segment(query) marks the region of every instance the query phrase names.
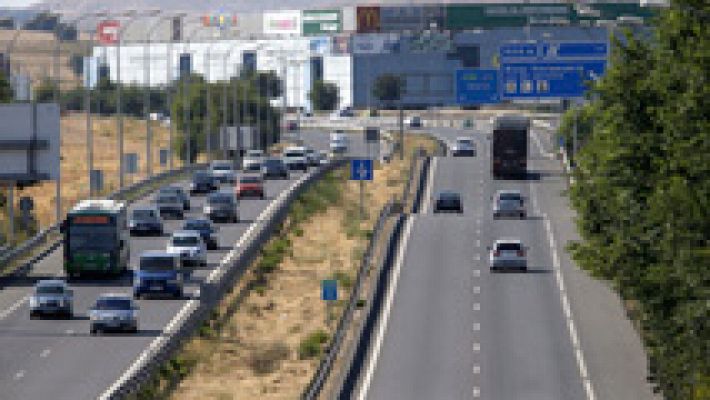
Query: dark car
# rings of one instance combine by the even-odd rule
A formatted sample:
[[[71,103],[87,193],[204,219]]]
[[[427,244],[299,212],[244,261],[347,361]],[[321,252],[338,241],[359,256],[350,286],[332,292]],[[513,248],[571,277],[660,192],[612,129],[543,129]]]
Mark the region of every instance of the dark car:
[[[216,190],[219,188],[219,184],[216,180],[214,176],[210,173],[206,171],[199,171],[194,174],[190,186],[190,194],[208,193]]]
[[[215,234],[217,230],[212,224],[210,220],[202,218],[187,219],[183,225],[182,230],[188,230],[200,232],[199,233],[206,245],[208,250],[213,250],[218,249],[218,240]]]
[[[144,206],[133,209],[128,223],[131,236],[141,234],[162,236],[163,232],[163,222],[158,208],[149,206]]]
[[[241,199],[248,196],[257,197],[261,199],[265,199],[265,193],[263,179],[262,177],[254,175],[245,175],[240,177],[235,190],[237,198]]]
[[[162,193],[175,195],[182,199],[183,203],[183,208],[185,211],[189,211],[191,207],[190,198],[186,191],[182,187],[175,185],[170,185],[159,188],[159,193]]]
[[[204,209],[204,213],[211,221],[230,221],[234,223],[239,222],[238,208],[236,196],[231,192],[219,191],[221,192],[215,192],[208,195]]]
[[[276,158],[267,158],[262,164],[262,175],[264,179],[270,179],[274,178],[289,179],[289,173],[288,169],[282,159]]]
[[[463,207],[460,195],[458,192],[444,191],[438,194],[435,201],[434,209],[434,213],[446,213],[450,212],[459,213],[463,213]]]

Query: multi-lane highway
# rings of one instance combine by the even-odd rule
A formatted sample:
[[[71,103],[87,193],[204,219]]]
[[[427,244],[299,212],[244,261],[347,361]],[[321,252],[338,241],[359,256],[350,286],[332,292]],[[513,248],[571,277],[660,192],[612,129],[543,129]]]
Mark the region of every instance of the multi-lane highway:
[[[104,281],[79,281],[73,284],[75,317],[70,320],[30,320],[27,299],[35,280],[48,277],[63,277],[61,248],[33,267],[28,277],[20,280],[5,280],[0,291],[0,384],[3,399],[96,399],[135,361],[138,356],[166,327],[188,300],[156,299],[140,300],[139,331],[136,335],[89,336],[88,310],[99,294],[106,292],[131,293],[130,278]],[[199,289],[206,278],[228,254],[248,228],[275,197],[294,183],[302,174],[293,172],[290,180],[266,182],[266,200],[246,199],[240,202],[240,223],[218,224],[220,250],[209,251],[207,268],[194,268],[186,287],[186,296],[199,300]],[[182,221],[166,220],[165,237],[133,237],[130,242],[131,254],[131,266],[135,264],[142,251],[154,249],[164,249],[169,234],[181,227]],[[328,133],[304,132],[303,141],[317,149],[326,149],[328,145]],[[361,135],[357,134],[351,140],[350,155],[363,156],[365,147]],[[185,218],[193,217],[201,214],[205,196],[191,196],[192,208]],[[186,188],[189,182],[179,182]],[[145,198],[135,204],[148,202]]]
[[[438,157],[433,160],[421,214],[410,216],[405,225],[403,239],[369,358],[363,370],[359,391],[359,399],[461,399],[476,398],[509,400],[648,399],[653,398],[644,380],[645,360],[638,338],[620,310],[612,293],[579,271],[563,253],[567,237],[555,237],[564,229],[550,219],[566,219],[562,224],[572,225],[571,212],[559,198],[563,185],[559,162],[552,160],[547,138],[537,132],[531,138],[529,168],[532,172],[528,180],[492,180],[490,176],[490,120],[478,118],[475,130],[435,129],[434,133],[451,145],[458,135],[474,135],[479,153],[475,158]],[[489,271],[488,248],[497,238],[520,238],[527,247],[528,273],[493,273]],[[524,196],[529,210],[526,220],[493,220],[491,196],[500,189],[518,189]],[[464,214],[432,214],[432,199],[439,190],[460,191],[464,204]],[[616,338],[603,331],[613,330]]]

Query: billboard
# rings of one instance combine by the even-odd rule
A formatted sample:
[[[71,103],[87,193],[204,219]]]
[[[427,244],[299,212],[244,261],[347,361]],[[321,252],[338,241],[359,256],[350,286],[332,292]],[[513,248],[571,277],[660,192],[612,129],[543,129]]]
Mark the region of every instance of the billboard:
[[[279,11],[277,12],[267,12],[263,13],[263,33],[268,34],[293,35],[297,35],[301,33],[301,11]]]
[[[380,6],[358,6],[356,11],[357,31],[359,33],[375,33],[380,31]]]
[[[114,44],[118,41],[119,37],[120,26],[120,22],[116,20],[105,20],[98,23],[96,33],[97,31],[97,38],[100,44],[107,45]]]
[[[303,35],[320,35],[334,33],[338,33],[342,31],[342,15],[340,10],[332,9],[334,10],[304,10],[302,16],[302,29]]]
[[[369,34],[365,34],[352,36],[352,53],[357,54],[378,54],[395,53],[399,52],[400,44],[399,35],[394,33],[371,33]]]
[[[56,180],[59,175],[60,123],[59,106],[55,103],[16,103],[0,105],[0,162],[0,181],[23,181]]]
[[[487,4],[467,5],[459,4],[447,6],[445,14],[444,28],[452,30],[460,30],[482,28],[511,27],[522,27],[529,25],[568,24],[576,20],[576,13],[572,4],[556,3],[535,3],[531,4]]]
[[[380,30],[383,32],[419,31],[429,29],[433,26],[442,28],[444,20],[444,6],[408,6],[406,7],[396,6],[390,7],[382,7],[379,14],[380,22]]]

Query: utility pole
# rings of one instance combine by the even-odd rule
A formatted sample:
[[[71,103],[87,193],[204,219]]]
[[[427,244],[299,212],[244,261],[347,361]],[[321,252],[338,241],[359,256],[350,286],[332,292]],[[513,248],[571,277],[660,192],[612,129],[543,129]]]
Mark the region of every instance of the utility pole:
[[[206,109],[206,114],[203,121],[206,144],[205,148],[208,162],[212,161],[211,134],[211,128],[212,108],[210,84],[209,80],[210,78],[210,50],[208,46],[205,51],[204,59],[205,75],[205,85],[206,91],[205,95]]]

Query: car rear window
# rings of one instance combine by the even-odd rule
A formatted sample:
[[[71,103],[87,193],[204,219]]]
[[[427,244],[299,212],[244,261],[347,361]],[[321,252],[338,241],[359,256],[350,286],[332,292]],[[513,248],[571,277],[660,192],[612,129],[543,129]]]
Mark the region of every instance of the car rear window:
[[[196,174],[193,176],[193,180],[196,182],[207,182],[211,181],[211,176],[205,173],[198,173],[200,174]]]
[[[171,257],[141,257],[140,262],[139,269],[146,271],[167,271],[175,269],[175,260]]]
[[[456,193],[450,193],[446,192],[444,193],[440,193],[439,195],[439,199],[445,201],[454,201],[459,200],[459,195]]]
[[[457,139],[457,141],[459,144],[468,145],[473,145],[473,140],[469,139]]]
[[[127,310],[131,308],[132,304],[130,299],[112,298],[104,298],[97,300],[95,308],[101,310]]]
[[[41,285],[36,287],[36,292],[39,294],[62,294],[64,291],[64,287],[60,285]]]
[[[521,197],[519,194],[515,193],[501,193],[498,197],[502,200],[513,200],[518,201],[522,198]]]
[[[186,230],[201,230],[206,229],[210,227],[210,225],[208,221],[189,221],[185,223],[184,228]]]
[[[261,181],[262,180],[258,177],[252,176],[246,176],[241,178],[240,179],[240,183],[246,183],[250,184],[255,183],[260,183]]]
[[[233,202],[233,198],[231,195],[225,194],[212,194],[208,199],[209,202],[212,203],[227,204]]]
[[[228,165],[216,165],[212,167],[213,170],[218,171],[230,171],[231,169],[232,168]]]
[[[172,244],[175,246],[195,246],[199,244],[199,238],[195,236],[177,236],[172,238]]]
[[[154,212],[151,210],[134,210],[133,213],[133,217],[137,219],[148,219],[154,217]]]
[[[503,251],[516,251],[521,249],[521,247],[519,243],[499,243],[497,247],[498,250]]]
[[[175,196],[159,196],[158,198],[158,202],[163,203],[175,203],[181,201]]]

